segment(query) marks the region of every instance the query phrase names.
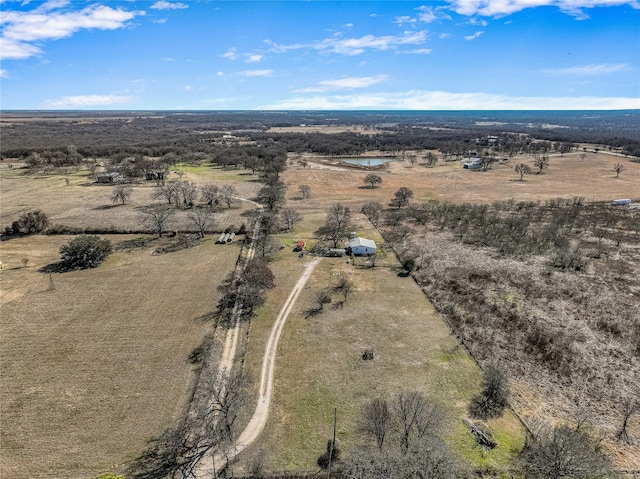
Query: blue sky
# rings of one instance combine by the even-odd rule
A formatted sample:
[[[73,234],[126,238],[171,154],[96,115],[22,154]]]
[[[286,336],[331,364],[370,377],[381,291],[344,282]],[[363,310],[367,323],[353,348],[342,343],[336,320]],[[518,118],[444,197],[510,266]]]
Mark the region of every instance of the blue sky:
[[[535,0],[347,1],[322,1],[90,0],[0,0],[0,105],[2,109],[142,110],[347,109],[370,110],[382,109],[455,110],[478,109],[640,109],[640,0]]]

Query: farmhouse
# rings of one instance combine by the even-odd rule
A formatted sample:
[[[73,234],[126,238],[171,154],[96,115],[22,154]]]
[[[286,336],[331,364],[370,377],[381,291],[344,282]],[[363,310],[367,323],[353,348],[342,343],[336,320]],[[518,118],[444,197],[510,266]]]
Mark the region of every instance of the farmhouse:
[[[377,249],[376,245],[374,241],[366,238],[357,237],[348,241],[345,246],[346,252],[349,254],[365,256],[370,256],[375,254]]]

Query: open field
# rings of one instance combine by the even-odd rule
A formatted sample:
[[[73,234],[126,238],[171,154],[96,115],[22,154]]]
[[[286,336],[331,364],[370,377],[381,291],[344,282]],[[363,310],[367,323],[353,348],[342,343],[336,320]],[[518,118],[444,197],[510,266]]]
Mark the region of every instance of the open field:
[[[333,407],[338,409],[338,436],[346,450],[358,444],[357,423],[361,406],[367,401],[376,397],[391,399],[394,393],[413,390],[424,392],[431,400],[445,408],[450,416],[447,438],[459,454],[477,466],[503,467],[524,439],[524,432],[516,418],[508,411],[502,419],[489,422],[500,442],[500,447],[483,455],[461,420],[472,396],[479,391],[481,372],[411,278],[398,276],[397,265],[362,269],[346,264],[343,259],[324,259],[317,268],[292,313],[283,332],[276,365],[274,402],[266,430],[247,455],[263,449],[268,450],[275,469],[307,470],[316,468],[316,462],[331,434]],[[357,287],[340,309],[327,305],[323,313],[308,318],[307,311],[315,307],[314,298],[318,290],[335,285],[341,273],[348,275]],[[247,365],[252,371],[259,367],[264,340],[275,315],[274,311],[283,298],[269,299],[267,307],[253,322]],[[278,279],[278,290],[291,288],[296,272],[304,262],[285,251],[272,265]],[[374,348],[376,358],[372,361],[363,361],[361,355],[364,349]],[[334,303],[340,300],[340,294],[335,294]]]
[[[385,169],[374,171],[383,178],[382,184],[376,189],[365,188],[363,180],[367,173],[366,168],[358,169],[335,166],[331,160],[310,159],[306,168],[293,163],[284,178],[290,185],[288,197],[292,199],[299,196],[298,186],[306,183],[312,187],[313,206],[329,205],[336,202],[357,206],[369,201],[379,201],[385,206],[400,186],[410,187],[415,193],[414,201],[420,202],[435,199],[457,202],[484,203],[513,198],[519,201],[534,201],[560,197],[582,196],[589,200],[608,201],[618,198],[637,198],[640,193],[640,163],[635,163],[626,158],[601,153],[588,153],[583,162],[577,153],[570,153],[563,156],[550,155],[550,167],[541,174],[526,175],[522,183],[513,168],[520,162],[532,166],[532,157],[514,157],[508,164],[495,164],[490,171],[463,170],[459,162],[439,162],[437,166],[430,168],[416,164],[412,168],[409,163],[398,160],[390,162]],[[618,161],[626,168],[617,179],[612,168]],[[305,209],[304,202],[296,202],[296,208]]]
[[[214,246],[211,237],[195,248],[157,257],[149,254],[157,245],[129,252],[118,251],[99,269],[52,276],[55,289],[49,291],[49,278],[36,270],[57,260],[58,250],[69,236],[36,236],[2,242],[2,332],[2,476],[84,478],[109,469],[120,470],[140,452],[146,440],[163,430],[182,410],[189,393],[191,370],[185,359],[200,342],[207,327],[197,319],[215,309],[218,285],[236,261],[238,250],[233,246]],[[284,328],[277,359],[273,405],[265,433],[241,461],[246,465],[256,451],[268,449],[274,469],[312,470],[331,433],[333,408],[338,407],[338,435],[346,449],[358,443],[355,425],[361,404],[375,396],[389,398],[398,390],[420,390],[452,415],[448,438],[455,451],[476,465],[503,468],[523,441],[523,431],[513,413],[490,423],[501,447],[483,456],[462,422],[469,399],[478,391],[482,373],[411,278],[399,277],[394,253],[388,249],[371,270],[354,267],[339,259],[322,259]],[[462,170],[459,162],[441,163],[432,168],[395,161],[376,173],[384,178],[380,188],[364,188],[365,169],[345,168],[315,157],[303,169],[294,159],[282,176],[288,187],[286,207],[295,208],[304,218],[294,231],[277,236],[288,246],[271,261],[277,284],[251,324],[244,363],[256,381],[270,327],[307,261],[290,252],[294,241],[305,238],[311,247],[316,241],[313,233],[324,222],[326,209],[339,201],[356,211],[369,200],[386,205],[401,185],[413,189],[415,203],[435,199],[457,202],[489,203],[510,198],[532,201],[576,196],[605,201],[639,195],[640,165],[618,156],[589,153],[583,162],[577,153],[551,157],[549,169],[520,181],[512,166],[532,158],[515,158],[486,172]],[[153,181],[135,185],[132,200],[123,206],[111,203],[111,187],[94,185],[83,170],[62,175],[29,175],[2,165],[0,172],[2,196],[1,226],[9,225],[21,213],[39,208],[47,213],[52,223],[76,227],[140,229],[139,209],[153,202]],[[241,197],[252,198],[261,186],[248,170],[179,166],[188,173],[181,179],[201,184],[234,184]],[[341,273],[351,276],[357,288],[339,311],[328,304],[321,315],[306,317],[318,290],[333,285]],[[220,210],[219,224],[239,226],[248,219],[242,214],[255,207],[244,202]],[[517,385],[518,406],[530,412],[542,398]],[[363,216],[355,213],[353,230],[378,241],[382,239]],[[374,348],[377,359],[365,362],[360,359],[363,348]],[[301,201],[298,186],[311,185],[311,199]],[[626,168],[617,179],[612,169],[615,162],[622,162]],[[117,243],[133,236],[110,236]],[[29,268],[22,268],[22,258],[29,258]]]
[[[216,287],[235,264],[239,248],[234,245],[218,246],[210,237],[196,247],[170,254],[155,256],[149,254],[158,245],[155,241],[145,248],[129,252],[117,251],[97,269],[52,275],[53,290],[48,275],[39,273],[38,269],[57,260],[59,247],[71,238],[67,236],[34,236],[1,243],[4,266],[0,276],[2,317],[0,400],[2,411],[0,476],[15,478],[59,477],[84,479],[109,470],[120,470],[145,448],[147,440],[161,432],[183,409],[188,399],[193,373],[187,358],[211,326],[200,319],[215,309],[218,296]],[[105,236],[117,244],[132,236]],[[30,258],[29,268],[21,268],[22,257]]]
[[[0,214],[0,225],[6,226],[23,213],[37,209],[44,211],[48,216],[51,223],[78,228],[112,229],[116,228],[121,231],[139,231],[144,229],[140,212],[145,205],[162,202],[153,198],[156,182],[150,181],[133,184],[133,192],[130,200],[124,205],[114,203],[111,198],[113,186],[96,184],[87,170],[71,171],[66,175],[26,174],[26,170],[18,169],[8,169],[4,164],[0,171],[0,187],[2,191],[2,210]],[[194,167],[180,165],[180,169],[187,173],[181,180],[195,183],[199,186],[210,184],[221,186],[225,184],[233,184],[241,198],[252,198],[260,187],[259,183],[255,182],[256,176],[245,170],[229,170],[217,167],[204,166]],[[255,207],[245,202],[237,202],[229,209],[223,206],[214,215],[221,229],[234,225],[237,229],[246,219],[242,214]],[[189,229],[188,211],[178,211],[173,221],[174,227],[182,229]],[[170,173],[168,180],[178,180],[176,173]],[[68,186],[65,179],[69,180]]]

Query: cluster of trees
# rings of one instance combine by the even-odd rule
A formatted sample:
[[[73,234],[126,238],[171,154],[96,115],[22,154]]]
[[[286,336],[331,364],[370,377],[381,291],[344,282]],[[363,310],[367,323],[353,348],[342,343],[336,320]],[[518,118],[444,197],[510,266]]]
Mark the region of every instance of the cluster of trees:
[[[16,220],[13,221],[11,226],[4,227],[3,236],[6,237],[35,234],[46,232],[49,226],[49,220],[47,215],[40,210],[35,210],[23,214]]]

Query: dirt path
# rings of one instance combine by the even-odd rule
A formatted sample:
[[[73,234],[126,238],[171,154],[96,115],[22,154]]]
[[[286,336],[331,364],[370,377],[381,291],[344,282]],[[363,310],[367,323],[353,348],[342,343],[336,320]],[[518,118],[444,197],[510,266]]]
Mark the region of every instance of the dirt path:
[[[265,426],[269,415],[269,407],[272,395],[273,379],[278,342],[286,320],[304,286],[321,258],[314,258],[306,267],[280,311],[273,326],[266,346],[261,371],[260,390],[256,408],[250,421],[234,445],[222,453],[216,454],[215,457],[208,456],[202,460],[194,474],[195,478],[206,478],[215,477],[215,471],[219,470],[247,447],[255,441]]]

